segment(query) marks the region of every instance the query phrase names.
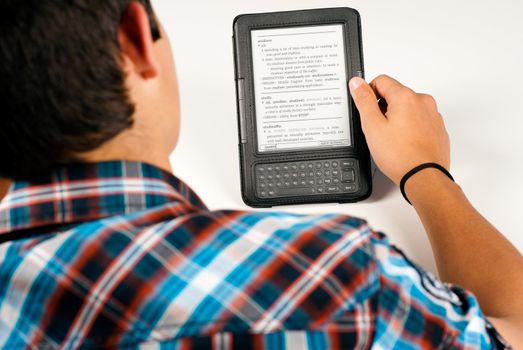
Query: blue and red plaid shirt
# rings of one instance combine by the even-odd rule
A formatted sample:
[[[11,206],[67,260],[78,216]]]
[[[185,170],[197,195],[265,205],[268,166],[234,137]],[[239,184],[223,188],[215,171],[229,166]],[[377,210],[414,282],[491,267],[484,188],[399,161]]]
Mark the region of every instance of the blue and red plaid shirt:
[[[503,347],[495,331],[484,317],[475,297],[462,289],[442,283],[412,263],[381,234],[372,231],[364,220],[342,215],[305,216],[274,212],[209,211],[198,197],[182,182],[170,174],[146,164],[127,162],[108,162],[96,164],[75,164],[57,171],[50,180],[37,183],[15,183],[0,207],[0,349],[272,349],[412,349],[423,348],[482,349]]]

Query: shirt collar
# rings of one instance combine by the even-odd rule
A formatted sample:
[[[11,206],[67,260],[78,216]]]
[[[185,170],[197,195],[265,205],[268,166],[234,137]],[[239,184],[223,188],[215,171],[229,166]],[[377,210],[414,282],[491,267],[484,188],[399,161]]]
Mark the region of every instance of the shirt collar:
[[[183,182],[173,175],[154,166],[145,163],[121,161],[111,161],[98,163],[81,163],[68,165],[56,171],[49,179],[31,183],[23,182],[15,182],[7,195],[0,204],[0,235],[21,230],[29,230],[49,226],[73,224],[141,211],[168,204],[178,204],[176,212],[182,214],[199,210],[206,210],[205,206],[198,196]]]

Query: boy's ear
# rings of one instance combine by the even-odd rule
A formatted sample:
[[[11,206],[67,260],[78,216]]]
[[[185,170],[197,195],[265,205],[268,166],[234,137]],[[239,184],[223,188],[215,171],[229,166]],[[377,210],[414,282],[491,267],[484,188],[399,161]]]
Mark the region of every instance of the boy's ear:
[[[126,56],[134,66],[131,68],[145,79],[155,78],[159,73],[159,63],[154,48],[154,44],[151,32],[150,24],[147,12],[141,4],[135,1],[131,1],[124,13],[121,20],[118,33],[118,38],[122,54]]]

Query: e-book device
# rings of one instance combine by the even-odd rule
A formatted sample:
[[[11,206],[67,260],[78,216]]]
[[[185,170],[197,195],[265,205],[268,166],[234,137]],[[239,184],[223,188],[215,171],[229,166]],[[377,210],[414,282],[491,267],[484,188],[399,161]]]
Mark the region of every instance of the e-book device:
[[[360,17],[357,11],[349,8],[324,9],[242,15],[234,19],[233,34],[238,115],[239,126],[242,196],[246,204],[255,207],[270,207],[276,205],[328,202],[355,202],[366,198],[370,195],[372,186],[369,151],[362,131],[358,112],[351,98],[348,88],[348,81],[355,76],[364,77],[361,41]]]

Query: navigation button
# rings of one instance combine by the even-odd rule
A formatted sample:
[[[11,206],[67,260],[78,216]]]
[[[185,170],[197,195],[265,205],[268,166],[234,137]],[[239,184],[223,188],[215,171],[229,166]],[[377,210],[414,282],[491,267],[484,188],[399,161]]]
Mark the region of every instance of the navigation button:
[[[342,182],[354,182],[355,180],[355,174],[354,170],[350,169],[352,170],[347,171],[343,171],[342,174]]]

